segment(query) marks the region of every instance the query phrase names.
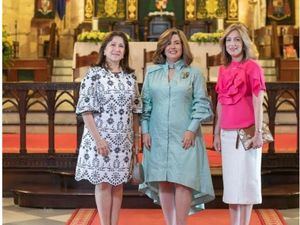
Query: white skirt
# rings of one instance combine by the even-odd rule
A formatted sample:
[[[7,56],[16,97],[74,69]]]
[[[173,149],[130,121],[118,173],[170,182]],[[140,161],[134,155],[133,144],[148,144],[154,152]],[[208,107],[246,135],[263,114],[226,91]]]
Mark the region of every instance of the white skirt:
[[[221,130],[221,144],[222,162],[223,184],[224,189],[223,194],[223,202],[230,204],[259,204],[262,202],[261,187],[261,168],[262,148],[256,149],[251,149],[246,151],[240,142],[237,150],[236,147],[237,130]]]

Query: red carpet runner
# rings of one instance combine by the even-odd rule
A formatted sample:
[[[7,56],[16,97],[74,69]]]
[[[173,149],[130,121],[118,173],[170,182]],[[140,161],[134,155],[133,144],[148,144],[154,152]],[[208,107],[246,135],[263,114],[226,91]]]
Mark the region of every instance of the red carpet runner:
[[[163,217],[162,211],[158,209],[122,209],[120,214],[120,218],[119,225],[165,225]],[[200,224],[211,225],[229,225],[229,215],[228,210],[224,209],[208,209],[188,217],[188,225],[196,225]],[[277,210],[271,209],[258,209],[253,211],[250,225],[287,225],[282,216]],[[100,225],[99,218],[96,209],[77,209],[72,215],[66,225]]]

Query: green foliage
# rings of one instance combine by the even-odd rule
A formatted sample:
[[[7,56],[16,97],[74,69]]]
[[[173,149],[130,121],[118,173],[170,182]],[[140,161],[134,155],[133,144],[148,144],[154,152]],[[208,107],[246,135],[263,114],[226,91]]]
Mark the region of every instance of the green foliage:
[[[11,65],[11,59],[13,55],[13,44],[12,40],[10,36],[5,29],[5,26],[3,26],[2,31],[2,64],[3,68],[7,67],[7,66]]]

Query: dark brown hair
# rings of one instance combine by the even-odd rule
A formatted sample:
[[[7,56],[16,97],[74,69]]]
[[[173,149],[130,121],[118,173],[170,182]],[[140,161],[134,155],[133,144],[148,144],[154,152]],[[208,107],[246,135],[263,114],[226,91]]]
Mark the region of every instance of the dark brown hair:
[[[156,64],[164,64],[166,61],[166,57],[164,52],[173,35],[178,35],[181,41],[183,50],[181,58],[184,60],[184,64],[187,66],[191,64],[193,60],[193,56],[190,49],[187,38],[186,37],[184,33],[180,30],[176,28],[169,28],[161,34],[157,43],[157,48],[153,56],[153,63]]]
[[[106,60],[106,56],[104,55],[104,51],[110,41],[112,41],[113,37],[117,36],[122,38],[124,42],[125,46],[124,56],[122,60],[121,58],[120,65],[120,66],[125,73],[131,73],[135,71],[133,69],[129,67],[129,45],[127,36],[122,32],[120,31],[112,31],[105,37],[101,45],[99,52],[99,60],[97,64],[94,66],[99,66],[108,70],[109,69]]]

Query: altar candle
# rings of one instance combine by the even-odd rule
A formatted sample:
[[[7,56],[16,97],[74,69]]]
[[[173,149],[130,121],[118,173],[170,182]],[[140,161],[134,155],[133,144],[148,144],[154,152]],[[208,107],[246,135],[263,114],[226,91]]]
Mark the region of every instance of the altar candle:
[[[98,29],[98,18],[94,17],[92,21],[92,30],[93,30],[97,31]]]
[[[220,30],[224,30],[224,19],[222,18],[218,18],[217,21],[217,29]]]

